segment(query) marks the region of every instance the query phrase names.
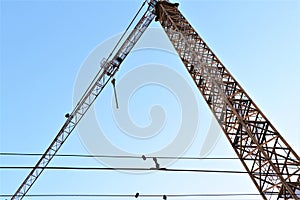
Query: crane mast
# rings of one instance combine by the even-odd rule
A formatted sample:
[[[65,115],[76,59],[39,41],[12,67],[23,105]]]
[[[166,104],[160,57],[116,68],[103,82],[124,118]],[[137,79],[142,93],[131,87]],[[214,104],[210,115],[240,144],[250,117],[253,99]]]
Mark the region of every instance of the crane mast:
[[[154,18],[159,22],[170,40],[205,100],[218,122],[238,157],[242,163],[264,200],[265,199],[300,199],[300,195],[295,193],[300,190],[300,158],[284,139],[243,89],[184,17],[178,9],[178,4],[172,4],[167,1],[151,0],[146,11],[140,20],[115,54],[111,53],[112,57],[102,60],[99,71],[71,113],[53,141],[32,170],[19,187],[11,199],[22,199],[47,166],[87,111],[107,84],[119,69],[119,67]]]
[[[216,56],[181,13],[178,9],[178,4],[173,4],[163,1],[156,4],[156,21],[159,21],[161,25],[174,47],[198,88],[215,117],[240,160],[263,198],[264,199],[300,199],[300,193],[297,197],[296,191],[300,192],[300,158],[284,139],[234,78]]]
[[[22,199],[26,194],[37,179],[50,162],[55,155],[79,122],[87,111],[110,80],[115,74],[118,70],[120,65],[132,49],[154,18],[155,16],[153,12],[156,1],[154,0],[150,0],[149,6],[144,14],[127,38],[118,50],[110,60],[103,59],[100,64],[100,69],[86,91],[73,110],[72,113],[67,116],[68,117],[66,121],[48,148],[44,153],[35,166],[19,187],[11,199]],[[115,52],[113,51],[111,55]]]

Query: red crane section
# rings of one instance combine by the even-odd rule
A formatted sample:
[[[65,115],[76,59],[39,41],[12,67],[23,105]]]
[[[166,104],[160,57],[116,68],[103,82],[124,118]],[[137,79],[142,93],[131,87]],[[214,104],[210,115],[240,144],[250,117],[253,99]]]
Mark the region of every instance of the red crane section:
[[[264,199],[300,199],[300,193],[297,197],[296,191],[300,192],[300,158],[279,133],[258,107],[240,85],[229,72],[181,13],[178,9],[178,4],[173,4],[163,1],[156,4],[156,20],[159,21],[198,88],[222,129],[231,145],[257,188]]]

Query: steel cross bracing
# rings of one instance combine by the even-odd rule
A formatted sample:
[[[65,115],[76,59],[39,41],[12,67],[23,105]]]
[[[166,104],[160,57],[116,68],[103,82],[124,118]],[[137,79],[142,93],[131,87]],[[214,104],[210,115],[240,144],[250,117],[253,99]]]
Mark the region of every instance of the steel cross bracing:
[[[156,3],[156,0],[150,0],[149,6],[147,10],[119,49],[114,55],[112,59],[108,61],[104,59],[101,63],[99,72],[97,74],[80,100],[76,106],[73,110],[53,141],[43,155],[29,174],[12,197],[11,199],[22,199],[52,159],[71,133],[95,100],[101,92],[105,86],[114,75],[117,71],[120,65],[139,39],[154,18],[153,10]]]
[[[171,4],[167,2],[158,2],[156,6],[156,20],[158,20],[165,31],[187,69],[224,132],[235,151],[260,193],[263,199],[300,199],[300,194],[295,192],[300,192],[300,158],[273,126],[247,94],[210,49],[181,13],[178,9],[178,4]]]

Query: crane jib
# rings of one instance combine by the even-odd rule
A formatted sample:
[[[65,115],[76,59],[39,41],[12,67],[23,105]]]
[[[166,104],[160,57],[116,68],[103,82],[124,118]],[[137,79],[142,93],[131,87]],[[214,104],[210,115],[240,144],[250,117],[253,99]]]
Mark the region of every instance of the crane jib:
[[[300,185],[300,158],[265,116],[240,85],[229,72],[181,13],[178,9],[178,4],[174,4],[162,1],[157,3],[155,10],[157,16],[155,20],[159,21],[182,61],[208,105],[233,148],[258,190],[264,199],[287,199],[291,198],[295,199],[299,199]]]
[[[151,0],[147,9],[132,31],[122,44],[115,55],[109,60],[104,59],[101,63],[100,69],[86,91],[73,110],[71,114],[66,115],[67,119],[66,121],[48,148],[32,170],[22,183],[15,193],[11,199],[22,199],[26,194],[53,158],[63,144],[67,139],[87,111],[110,80],[115,74],[118,71],[119,67],[129,53],[145,31],[154,18],[153,10],[157,0]],[[109,55],[113,54],[114,51]]]

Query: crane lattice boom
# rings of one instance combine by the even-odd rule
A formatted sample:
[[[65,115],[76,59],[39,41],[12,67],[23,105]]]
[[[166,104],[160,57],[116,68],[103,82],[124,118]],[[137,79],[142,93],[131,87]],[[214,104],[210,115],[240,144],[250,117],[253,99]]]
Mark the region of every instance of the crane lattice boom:
[[[296,196],[296,191],[300,191],[300,158],[284,139],[234,78],[184,17],[178,9],[178,4],[173,4],[163,1],[156,4],[156,18],[161,24],[177,52],[214,115],[232,146],[260,193],[264,199],[276,199],[280,198],[287,199],[291,198],[299,200],[300,196]]]
[[[154,18],[153,10],[156,2],[155,1],[151,1],[147,10],[122,45],[110,60],[102,60],[99,72],[97,74],[82,97],[79,101],[76,106],[73,110],[53,141],[43,155],[12,197],[11,199],[22,199],[26,194],[37,179],[50,162],[65,141],[75,128],[76,126],[93,103],[106,85],[118,70],[120,65],[132,49],[141,36],[147,28]]]

